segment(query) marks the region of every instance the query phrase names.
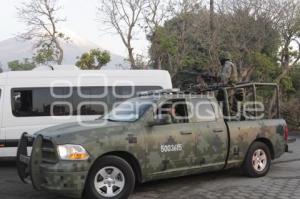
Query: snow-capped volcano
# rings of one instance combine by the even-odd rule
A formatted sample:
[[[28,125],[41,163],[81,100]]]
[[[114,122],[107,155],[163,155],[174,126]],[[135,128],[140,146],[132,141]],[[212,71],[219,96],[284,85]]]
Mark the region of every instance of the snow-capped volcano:
[[[34,45],[33,41],[25,41],[20,39],[16,37],[14,37],[1,41],[0,42],[0,62],[4,71],[8,69],[7,63],[14,60],[22,60],[26,58],[31,58],[34,52],[33,45]],[[63,41],[62,46],[64,50],[64,55],[63,64],[74,65],[76,62],[77,58],[81,56],[83,52],[87,52],[91,49],[95,49],[98,48],[104,50],[96,44],[81,37],[74,33],[69,31],[65,31],[65,34],[71,39],[67,42]],[[129,65],[122,56],[111,53],[111,61],[107,65],[102,68],[104,69],[128,69]]]

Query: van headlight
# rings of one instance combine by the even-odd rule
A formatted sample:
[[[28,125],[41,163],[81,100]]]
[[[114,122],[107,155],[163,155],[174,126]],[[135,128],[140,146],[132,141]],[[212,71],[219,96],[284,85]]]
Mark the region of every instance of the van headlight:
[[[87,152],[82,146],[78,145],[72,145],[69,144],[65,145],[59,145],[57,148],[57,150],[61,160],[87,160],[89,158],[89,154]]]

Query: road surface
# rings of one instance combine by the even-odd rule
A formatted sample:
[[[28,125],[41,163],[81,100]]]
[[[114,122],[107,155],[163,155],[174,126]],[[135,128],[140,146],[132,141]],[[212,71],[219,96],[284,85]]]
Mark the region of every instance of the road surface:
[[[192,199],[197,198],[206,199],[253,199],[257,198],[272,199],[300,199],[300,133],[299,136],[293,135],[297,137],[297,142],[290,144],[290,149],[294,151],[293,153],[286,153],[279,159],[273,162],[270,171],[267,176],[255,179],[246,177],[242,175],[236,170],[232,170],[206,174],[178,178],[153,182],[144,184],[137,187],[130,199],[178,199]],[[17,176],[14,163],[0,162],[0,199],[67,199],[53,193],[43,192],[38,192],[32,189],[31,185],[26,185],[21,182]]]

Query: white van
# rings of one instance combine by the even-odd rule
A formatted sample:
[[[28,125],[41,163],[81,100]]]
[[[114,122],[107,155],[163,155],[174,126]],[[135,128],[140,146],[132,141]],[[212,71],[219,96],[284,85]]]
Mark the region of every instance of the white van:
[[[115,70],[83,71],[40,71],[8,72],[0,74],[0,157],[15,157],[18,140],[23,132],[33,133],[44,128],[62,123],[78,121],[78,115],[83,120],[93,120],[104,114],[111,109],[114,104],[134,96],[138,92],[150,90],[165,89],[170,89],[172,86],[170,74],[166,71],[158,70]]]

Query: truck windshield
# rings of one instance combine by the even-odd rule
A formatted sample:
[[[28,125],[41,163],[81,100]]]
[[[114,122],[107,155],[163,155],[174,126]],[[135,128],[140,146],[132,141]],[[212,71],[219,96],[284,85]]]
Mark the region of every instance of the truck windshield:
[[[125,122],[133,122],[137,120],[142,117],[145,112],[156,102],[154,101],[156,100],[147,98],[147,99],[138,98],[134,98],[123,102],[117,106],[107,115],[103,118],[110,121]]]

